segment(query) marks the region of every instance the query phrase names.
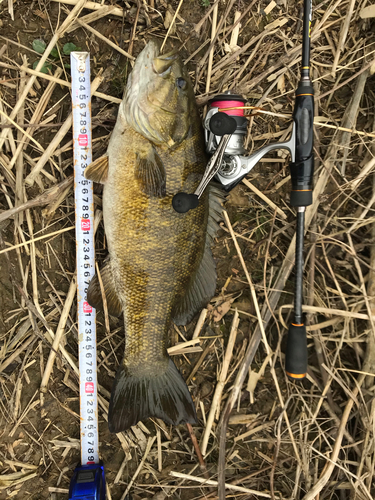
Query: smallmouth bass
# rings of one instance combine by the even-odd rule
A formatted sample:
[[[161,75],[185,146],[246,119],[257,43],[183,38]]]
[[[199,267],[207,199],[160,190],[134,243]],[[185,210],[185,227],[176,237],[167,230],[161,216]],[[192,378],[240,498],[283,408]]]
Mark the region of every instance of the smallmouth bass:
[[[85,177],[103,184],[103,217],[110,259],[101,271],[101,275],[109,313],[116,316],[124,315],[125,331],[125,355],[116,375],[111,394],[108,420],[110,432],[120,432],[151,416],[160,418],[169,424],[194,423],[196,419],[195,407],[185,382],[167,352],[168,331],[172,321],[180,325],[186,324],[214,296],[216,285],[216,270],[210,247],[218,226],[222,208],[220,191],[212,186],[202,196],[198,207],[184,214],[176,213],[172,207],[172,197],[179,192],[193,193],[201,180],[207,163],[202,127],[190,78],[180,58],[175,54],[159,55],[159,45],[151,40],[139,55],[128,79],[125,96],[119,108],[118,118],[109,143],[107,154],[86,167]],[[92,306],[100,309],[102,300],[98,277],[94,276],[89,286],[88,299]]]

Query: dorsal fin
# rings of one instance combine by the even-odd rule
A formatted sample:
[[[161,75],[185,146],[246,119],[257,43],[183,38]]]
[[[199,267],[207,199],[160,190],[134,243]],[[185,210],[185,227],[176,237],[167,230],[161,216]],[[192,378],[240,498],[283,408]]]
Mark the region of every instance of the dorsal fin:
[[[92,180],[92,181],[103,184],[107,181],[108,175],[108,169],[109,163],[107,153],[92,162],[86,168],[84,174],[86,179]]]
[[[180,303],[176,308],[174,312],[174,322],[178,325],[184,325],[190,322],[197,312],[201,309],[206,306],[210,299],[214,296],[216,288],[216,265],[211,250],[211,244],[219,228],[218,222],[222,219],[222,203],[225,199],[222,190],[212,185],[209,188],[209,213],[207,225],[207,232],[204,253],[202,259],[195,276]]]

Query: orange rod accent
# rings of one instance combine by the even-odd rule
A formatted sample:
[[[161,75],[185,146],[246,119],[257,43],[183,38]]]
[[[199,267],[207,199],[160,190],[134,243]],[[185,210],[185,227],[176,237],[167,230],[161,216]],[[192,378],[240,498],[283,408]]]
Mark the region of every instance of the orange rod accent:
[[[288,372],[286,372],[287,375],[293,378],[300,379],[305,378],[306,374],[307,373],[301,374],[292,374]]]
[[[293,326],[304,326],[304,324],[296,324],[292,323]]]

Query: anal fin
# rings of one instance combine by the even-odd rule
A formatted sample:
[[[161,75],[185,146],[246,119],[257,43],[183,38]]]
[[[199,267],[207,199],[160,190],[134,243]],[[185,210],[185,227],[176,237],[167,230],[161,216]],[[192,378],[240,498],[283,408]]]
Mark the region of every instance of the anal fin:
[[[118,317],[122,314],[122,307],[116,292],[112,272],[111,263],[107,262],[100,271],[101,278],[107,303],[108,313],[113,316]],[[95,274],[89,284],[87,295],[87,300],[91,306],[98,310],[103,310],[103,301],[101,289],[97,274]]]
[[[107,181],[108,175],[108,168],[109,164],[108,157],[106,154],[91,162],[86,168],[84,174],[85,178],[93,181],[99,183],[103,184]]]

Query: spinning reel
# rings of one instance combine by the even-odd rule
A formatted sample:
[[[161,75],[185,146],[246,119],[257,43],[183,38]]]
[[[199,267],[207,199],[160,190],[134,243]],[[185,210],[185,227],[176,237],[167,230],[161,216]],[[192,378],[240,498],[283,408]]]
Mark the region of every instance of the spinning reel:
[[[293,163],[295,159],[295,153],[296,141],[295,124],[293,125],[291,137],[287,142],[269,144],[250,155],[246,157],[245,140],[247,135],[248,123],[243,109],[232,109],[236,108],[243,108],[247,101],[241,96],[228,91],[210,100],[210,106],[203,123],[205,135],[206,150],[211,156],[202,179],[194,194],[180,193],[174,196],[172,203],[174,209],[181,214],[198,206],[198,201],[211,179],[216,176],[216,179],[223,187],[228,192],[236,186],[266,154],[274,150],[286,149],[290,154]]]
[[[263,156],[272,151],[278,149],[285,149],[289,151],[294,162],[295,138],[294,126],[290,138],[287,142],[270,144],[265,146],[249,156],[245,156],[246,150],[244,145],[247,134],[248,122],[245,116],[243,109],[232,109],[230,108],[244,107],[246,100],[241,96],[228,91],[217,96],[210,101],[210,107],[204,121],[206,148],[209,154],[213,154],[220,144],[221,137],[226,133],[225,128],[226,119],[221,115],[229,117],[234,129],[234,121],[236,124],[236,128],[231,137],[225,149],[221,165],[216,175],[217,180],[221,183],[226,191],[233,189],[250,171],[259,161]]]

